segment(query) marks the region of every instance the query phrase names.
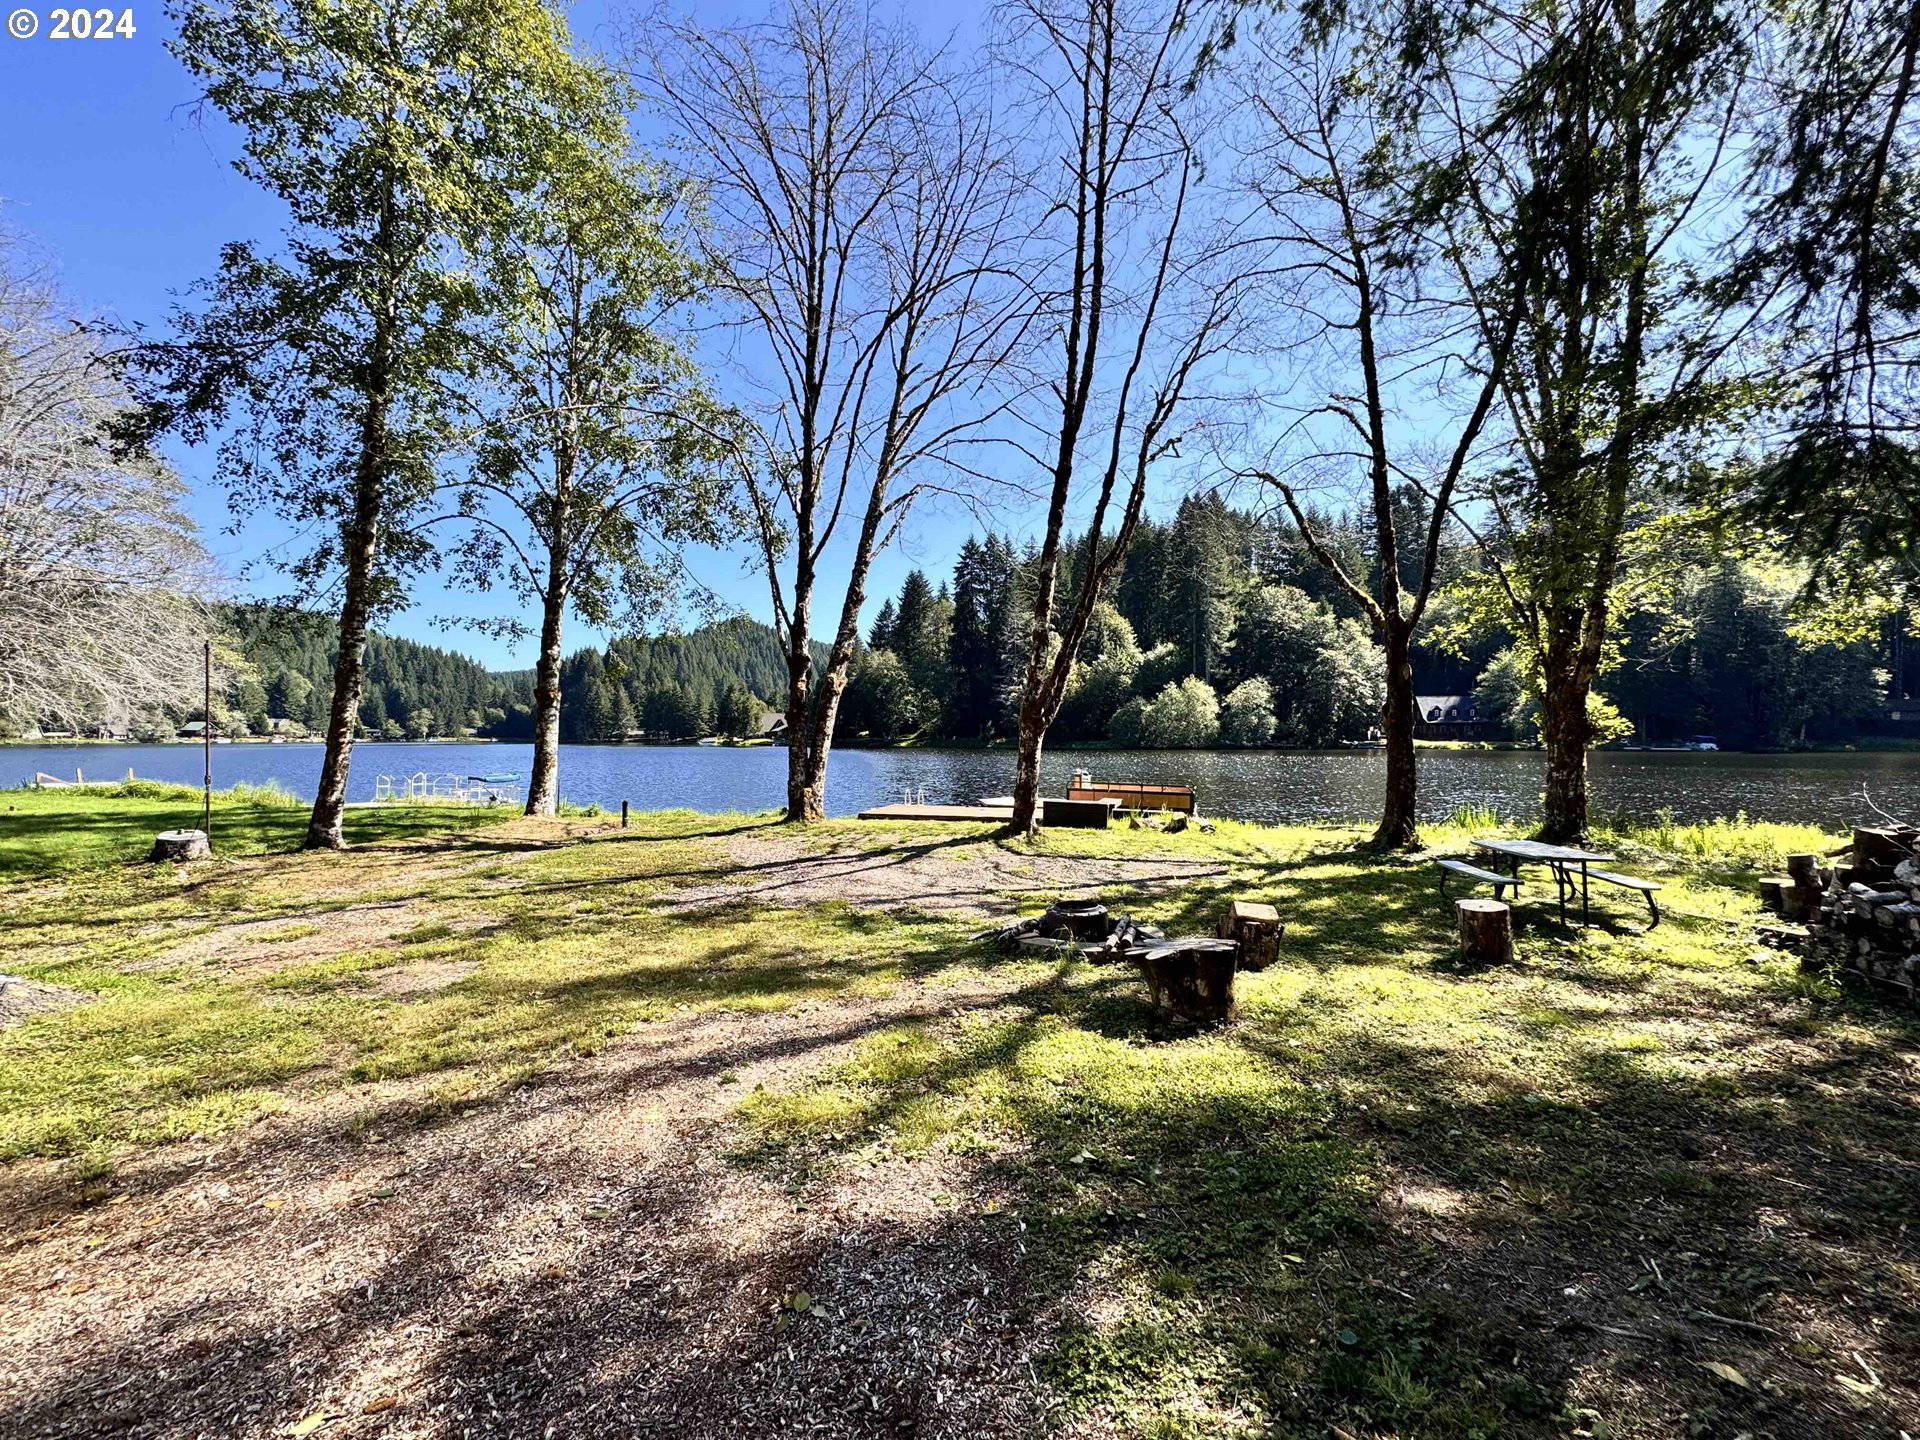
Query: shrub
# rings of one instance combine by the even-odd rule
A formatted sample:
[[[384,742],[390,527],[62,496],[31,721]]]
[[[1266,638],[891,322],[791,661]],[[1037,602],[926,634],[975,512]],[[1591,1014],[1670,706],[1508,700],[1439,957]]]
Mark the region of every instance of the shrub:
[[[1220,738],[1225,744],[1247,746],[1264,745],[1272,739],[1276,728],[1272,689],[1265,679],[1256,677],[1242,683],[1230,692],[1221,706],[1219,730]]]
[[[1204,748],[1213,744],[1220,734],[1220,704],[1211,686],[1197,677],[1191,676],[1177,683],[1166,686],[1144,710],[1141,717],[1142,743],[1155,748]]]

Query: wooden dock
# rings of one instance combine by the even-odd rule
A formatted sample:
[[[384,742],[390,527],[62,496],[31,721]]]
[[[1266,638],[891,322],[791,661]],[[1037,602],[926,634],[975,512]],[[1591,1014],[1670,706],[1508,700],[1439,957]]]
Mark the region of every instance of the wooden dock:
[[[859,812],[858,817],[863,820],[902,820],[959,822],[1004,823],[1012,821],[1013,809],[1010,801],[1005,805],[950,805],[897,803],[879,806]]]

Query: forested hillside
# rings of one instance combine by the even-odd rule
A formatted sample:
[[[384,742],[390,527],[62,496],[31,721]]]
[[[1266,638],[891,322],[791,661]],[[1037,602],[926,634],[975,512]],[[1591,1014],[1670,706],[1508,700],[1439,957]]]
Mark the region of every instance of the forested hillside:
[[[503,722],[511,709],[530,703],[531,681],[529,672],[495,673],[456,651],[376,634],[369,639],[360,720],[366,734],[392,739],[457,735]],[[236,606],[223,615],[240,662],[227,695],[226,725],[265,734],[277,720],[314,731],[324,726],[336,651],[333,618],[279,607]]]
[[[1296,530],[1205,494],[1184,499],[1169,522],[1144,521],[1082,648],[1053,738],[1156,745],[1267,744],[1327,745],[1363,737],[1376,727],[1383,691],[1381,652],[1354,603],[1301,545]],[[1601,677],[1595,701],[1602,737],[1660,744],[1707,732],[1732,749],[1846,742],[1880,730],[1907,691],[1901,613],[1837,618],[1806,603],[1806,569],[1751,555],[1716,555],[1714,545],[1680,535],[1640,562],[1648,579],[1621,620],[1619,648]],[[997,535],[965,542],[950,581],[936,585],[918,571],[884,605],[857,661],[840,717],[842,735],[1002,738],[1012,735],[1031,558]],[[1493,736],[1535,740],[1537,697],[1529,665],[1486,594],[1492,582],[1462,536],[1441,550],[1439,594],[1413,648],[1416,688],[1422,694],[1474,694]],[[1348,574],[1371,586],[1370,522],[1365,515],[1316,515],[1312,523]],[[1426,512],[1417,494],[1401,492],[1399,534],[1421,534]],[[1071,590],[1084,566],[1070,562],[1062,581]]]
[[[682,635],[615,640],[606,650],[585,649],[568,658],[563,669],[563,722],[567,739],[602,739],[648,732],[661,738],[687,738],[716,732],[748,734],[783,696],[785,667],[772,629],[747,619],[732,619]],[[363,735],[393,740],[477,735],[505,739],[528,739],[532,725],[532,671],[493,672],[458,651],[376,634],[369,641],[360,717]],[[214,701],[214,725],[222,734],[299,736],[320,730],[325,721],[336,651],[333,618],[276,606],[228,606],[218,613],[225,634],[216,642],[223,681]],[[198,706],[174,706],[140,715],[129,730],[135,738],[169,740],[201,716]],[[98,721],[82,731],[122,733]]]

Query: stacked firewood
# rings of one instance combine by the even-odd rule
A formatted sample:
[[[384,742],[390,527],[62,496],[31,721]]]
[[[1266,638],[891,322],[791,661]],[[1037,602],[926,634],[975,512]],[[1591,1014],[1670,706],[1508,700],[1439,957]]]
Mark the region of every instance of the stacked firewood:
[[[1805,968],[1848,971],[1895,990],[1912,1002],[1920,979],[1920,829],[1904,826],[1856,828],[1851,845],[1831,857],[1836,863],[1823,866],[1817,856],[1790,856],[1787,876],[1762,881],[1762,898],[1778,906],[1784,919],[1805,921],[1800,950]]]

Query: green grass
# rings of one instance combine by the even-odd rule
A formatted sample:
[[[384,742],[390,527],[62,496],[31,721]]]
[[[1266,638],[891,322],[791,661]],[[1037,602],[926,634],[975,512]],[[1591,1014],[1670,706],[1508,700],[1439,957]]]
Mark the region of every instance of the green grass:
[[[202,796],[198,789],[148,780],[61,789],[0,789],[0,879],[59,874],[146,859],[158,831],[201,826]],[[211,838],[217,854],[235,856],[295,848],[305,833],[308,809],[303,801],[272,787],[239,785],[214,793]],[[361,845],[490,824],[509,817],[506,812],[461,807],[399,806],[390,808],[349,808],[344,828],[349,844]]]
[[[1520,903],[1517,964],[1489,972],[1461,969],[1431,863],[1498,821],[1474,812],[1430,831],[1428,855],[1380,857],[1359,848],[1360,829],[1220,824],[1215,833],[1053,831],[1032,847],[961,827],[830,823],[807,842],[958,866],[979,855],[1193,865],[1164,892],[1112,891],[1109,898],[1174,933],[1207,932],[1228,897],[1271,899],[1288,923],[1279,964],[1240,979],[1241,1019],[1212,1033],[1162,1023],[1128,969],[998,956],[969,943],[970,922],[866,911],[846,898],[782,909],[742,902],[674,910],[661,902],[674,887],[722,885],[734,867],[721,846],[767,819],[675,812],[557,845],[541,827],[386,839],[348,855],[272,855],[244,866],[94,868],[0,887],[0,969],[88,991],[89,1003],[0,1030],[0,1159],[64,1158],[78,1178],[99,1174],[116,1153],[343,1098],[361,1126],[384,1134],[544,1079],[673,1015],[859,1002],[913,981],[991,983],[991,1003],[936,1004],[771,1087],[744,1085],[736,1103],[735,1161],[771,1172],[803,1197],[874,1165],[967,1164],[1019,1208],[1027,1305],[1057,1318],[1036,1371],[1068,1425],[1125,1436],[1402,1437],[1843,1433],[1891,1424],[1893,1401],[1842,1394],[1831,1378],[1877,1316],[1897,1335],[1920,1318],[1920,1285],[1904,1228],[1916,1147],[1904,1095],[1920,1024],[1753,947],[1753,874],[1834,839],[1799,827],[1658,825],[1604,837],[1629,868],[1663,879],[1663,925],[1647,931],[1637,895],[1598,893],[1599,929],[1563,930],[1537,876]],[[1700,1368],[1709,1358],[1766,1386],[1743,1392]],[[1747,1319],[1780,1334],[1692,1321],[1698,1313]],[[1592,1326],[1684,1340],[1637,1347]],[[86,810],[167,801],[71,796]]]

